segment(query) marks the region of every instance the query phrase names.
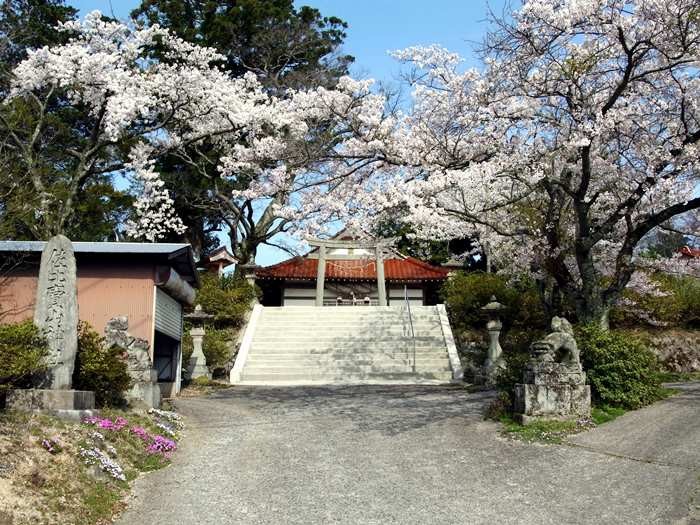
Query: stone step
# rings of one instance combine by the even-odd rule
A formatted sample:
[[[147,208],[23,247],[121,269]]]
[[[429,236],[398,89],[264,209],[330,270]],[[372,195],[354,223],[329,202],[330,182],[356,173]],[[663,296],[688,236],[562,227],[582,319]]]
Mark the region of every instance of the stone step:
[[[423,325],[434,326],[440,325],[440,319],[436,317],[434,318],[413,318],[410,323],[408,318],[386,319],[378,319],[369,317],[365,318],[303,318],[282,318],[278,319],[262,318],[258,320],[258,325],[262,327],[269,326],[284,326],[286,327],[303,326],[311,322],[316,326],[320,327],[332,325],[341,327],[368,326],[397,326],[413,324],[415,326]]]
[[[370,317],[400,317],[408,315],[408,311],[404,308],[393,308],[385,310],[370,310],[363,308],[309,308],[301,307],[297,308],[291,307],[277,310],[269,310],[266,308],[262,315],[266,317],[274,317],[278,316],[283,317],[291,316],[308,317],[310,316],[315,317],[336,316],[355,317],[361,316]],[[422,316],[429,316],[438,315],[438,310],[435,308],[431,308],[416,310],[411,307],[411,315],[415,317]]]
[[[336,311],[340,310],[349,312],[366,311],[380,312],[385,311],[396,311],[405,308],[403,301],[401,304],[397,304],[386,306],[370,305],[372,306],[326,306],[320,307],[312,305],[278,306],[266,307],[265,312],[271,312],[300,311],[308,311],[319,310]],[[438,308],[434,305],[430,306],[420,305],[411,305],[411,310],[422,311],[429,311]]]
[[[286,384],[415,384],[423,382],[449,383],[453,376],[439,312],[436,307],[412,307],[411,318],[405,309],[400,307],[353,307],[341,308],[304,306],[298,307],[264,308],[260,312],[243,367],[235,376],[243,384],[281,385]]]
[[[329,353],[264,353],[252,352],[249,354],[247,362],[275,363],[305,363],[309,362],[320,363],[329,363],[342,361],[353,362],[386,362],[390,363],[396,361],[413,361],[413,352],[409,351],[401,351],[393,354],[365,353],[343,354]],[[445,350],[431,352],[416,352],[415,356],[415,360],[420,363],[440,363],[447,360],[447,354]]]
[[[337,354],[344,353],[349,355],[377,353],[382,354],[388,354],[412,352],[420,353],[431,352],[445,352],[446,348],[444,342],[437,341],[413,343],[411,340],[394,340],[386,341],[365,342],[329,341],[303,341],[289,340],[283,343],[275,341],[253,341],[250,348],[249,354],[254,352],[269,353],[285,353],[296,354],[300,352],[317,353],[328,353]]]
[[[448,383],[452,380],[452,372],[418,373],[370,373],[336,374],[313,373],[305,372],[292,374],[284,373],[249,373],[244,370],[241,378],[243,383],[278,384],[290,383],[301,384],[356,384],[367,381],[380,383],[384,381],[413,383],[421,381],[438,381]]]
[[[278,341],[283,343],[294,341],[300,341],[357,342],[403,341],[410,342],[414,340],[418,342],[442,341],[443,337],[442,331],[435,330],[415,332],[415,335],[402,330],[397,330],[384,332],[380,332],[369,329],[353,334],[340,331],[331,332],[327,331],[318,331],[314,330],[311,334],[309,330],[303,331],[279,333],[255,333],[253,340],[254,342],[261,341]]]
[[[279,342],[285,344],[288,342],[303,342],[362,343],[385,342],[405,342],[428,343],[443,342],[442,332],[431,332],[427,334],[413,336],[409,334],[398,333],[394,334],[375,334],[371,331],[367,331],[360,334],[345,333],[341,332],[333,333],[317,333],[312,328],[303,333],[291,334],[289,335],[284,333],[256,332],[253,337],[253,342]]]
[[[246,373],[255,373],[302,374],[306,373],[315,374],[329,374],[334,375],[380,373],[413,373],[413,365],[402,363],[377,365],[367,364],[368,365],[354,363],[343,366],[339,364],[335,364],[331,366],[314,365],[307,366],[263,365],[251,362],[246,366]],[[416,373],[437,373],[450,371],[449,363],[447,362],[440,366],[425,366],[420,364],[416,364]]]
[[[375,363],[379,364],[384,363],[390,364],[395,363],[413,363],[413,354],[409,352],[400,352],[394,355],[360,354],[355,355],[343,354],[339,355],[325,354],[256,354],[248,356],[248,363],[255,363],[291,366],[297,364],[306,366],[308,364],[349,363]],[[447,361],[447,352],[439,352],[441,353],[422,354],[416,353],[416,363],[426,364],[424,365],[435,364],[439,365]]]
[[[430,320],[414,320],[411,324],[407,319],[399,320],[381,320],[379,321],[371,319],[363,320],[334,320],[330,319],[326,320],[294,320],[290,321],[284,320],[273,320],[265,319],[258,321],[257,327],[283,327],[292,329],[303,327],[308,323],[312,323],[319,328],[330,327],[347,328],[351,329],[358,326],[366,326],[382,328],[386,327],[407,326],[413,325],[415,327],[420,326],[427,327],[440,326],[440,322],[438,319]]]
[[[414,345],[406,343],[399,343],[395,341],[387,343],[381,343],[358,345],[338,345],[318,344],[302,342],[288,342],[284,345],[268,342],[263,343],[254,341],[248,355],[268,353],[275,354],[279,353],[288,354],[297,354],[301,353],[314,354],[343,354],[352,355],[356,354],[383,353],[388,354],[414,352]],[[446,352],[446,347],[444,343],[440,345],[435,344],[427,345],[416,344],[415,348],[416,353],[425,353]]]
[[[317,311],[285,312],[275,312],[273,313],[263,312],[260,318],[267,319],[298,319],[296,318],[305,319],[311,318],[320,319],[329,319],[333,318],[342,319],[365,319],[369,318],[378,319],[394,319],[409,318],[408,312],[391,311],[385,312],[321,312]],[[415,312],[411,311],[411,318],[418,319],[422,318],[427,319],[438,317],[438,311],[420,312]]]
[[[359,362],[341,361],[334,363],[265,363],[250,361],[247,365],[247,371],[261,371],[278,373],[298,371],[317,373],[333,373],[337,372],[348,373],[355,371],[360,372],[412,372],[414,365],[407,360],[405,361],[395,361],[388,363]],[[434,363],[427,363],[417,362],[414,367],[421,372],[442,372],[450,370],[449,363],[447,359]]]

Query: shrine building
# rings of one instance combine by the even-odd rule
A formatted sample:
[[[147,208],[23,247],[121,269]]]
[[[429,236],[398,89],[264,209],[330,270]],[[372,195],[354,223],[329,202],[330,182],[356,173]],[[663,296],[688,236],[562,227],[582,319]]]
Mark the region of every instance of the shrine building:
[[[391,247],[391,241],[366,241],[353,239],[340,235],[333,239],[327,240],[313,239],[308,242],[314,248],[308,253],[271,266],[259,267],[255,270],[255,278],[263,293],[262,305],[268,306],[387,306],[405,303],[406,297],[412,306],[434,305],[439,302],[438,290],[450,273],[450,269],[432,265],[412,257],[402,255]]]

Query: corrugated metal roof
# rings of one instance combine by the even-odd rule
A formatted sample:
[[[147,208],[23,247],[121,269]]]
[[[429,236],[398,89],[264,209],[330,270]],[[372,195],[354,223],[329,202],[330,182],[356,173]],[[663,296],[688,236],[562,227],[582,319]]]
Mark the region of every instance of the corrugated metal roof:
[[[445,280],[450,270],[434,266],[414,258],[407,257],[403,259],[393,258],[384,260],[385,280],[392,281]],[[318,264],[318,259],[302,257],[296,257],[289,260],[269,267],[261,268],[256,271],[256,277],[262,279],[287,279],[316,280]],[[376,262],[372,259],[328,259],[326,263],[325,280],[376,280]]]
[[[75,253],[80,254],[87,254],[152,256],[172,266],[184,279],[198,287],[199,279],[193,257],[191,246],[186,243],[149,243],[127,242],[72,242]],[[41,253],[46,245],[46,241],[0,241],[0,253]]]
[[[72,242],[75,253],[105,253],[138,254],[168,254],[183,249],[187,248],[191,245],[184,243],[149,243],[127,242]],[[46,244],[46,241],[0,241],[0,251],[11,252],[41,252]]]

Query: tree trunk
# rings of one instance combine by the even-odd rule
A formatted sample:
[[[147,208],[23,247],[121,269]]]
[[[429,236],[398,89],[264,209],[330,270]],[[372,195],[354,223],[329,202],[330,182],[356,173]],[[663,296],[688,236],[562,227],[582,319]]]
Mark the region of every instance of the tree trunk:
[[[242,276],[241,269],[242,266],[255,264],[255,260],[257,249],[257,244],[255,244],[249,239],[245,239],[240,241],[234,237],[235,233],[231,233],[230,236],[233,254],[237,260],[236,268],[234,272],[236,276]]]
[[[609,330],[609,314],[611,305],[606,303],[603,299],[603,292],[595,286],[591,293],[581,293],[575,302],[578,322],[584,324],[597,324],[602,330]]]

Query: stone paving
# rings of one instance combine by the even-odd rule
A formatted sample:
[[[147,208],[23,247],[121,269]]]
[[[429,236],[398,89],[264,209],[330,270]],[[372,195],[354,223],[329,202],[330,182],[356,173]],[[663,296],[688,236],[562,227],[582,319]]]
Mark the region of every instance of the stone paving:
[[[468,392],[452,387],[237,388],[208,397],[178,400],[177,407],[186,415],[189,426],[182,448],[172,466],[139,479],[120,524],[428,524],[699,524],[696,505],[700,504],[700,384],[683,385],[685,393],[575,437],[571,445],[527,444],[498,436],[499,424],[483,420],[481,413],[494,394]]]

